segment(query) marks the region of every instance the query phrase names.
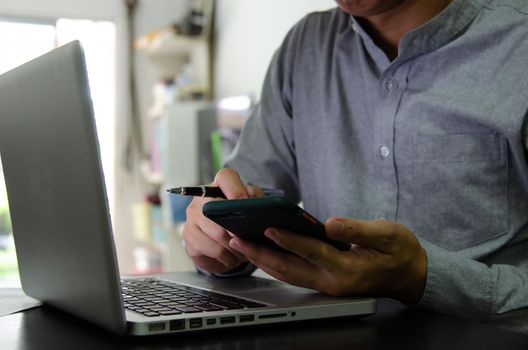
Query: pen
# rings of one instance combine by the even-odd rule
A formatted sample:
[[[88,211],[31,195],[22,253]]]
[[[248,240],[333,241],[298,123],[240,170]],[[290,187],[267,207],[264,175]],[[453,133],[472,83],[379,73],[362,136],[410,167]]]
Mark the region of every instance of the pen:
[[[187,196],[209,197],[218,198],[226,198],[225,194],[222,191],[219,187],[211,186],[189,186],[187,187],[180,187],[168,189],[167,192],[180,195]],[[284,191],[279,189],[262,189],[262,190],[266,196],[284,196]]]

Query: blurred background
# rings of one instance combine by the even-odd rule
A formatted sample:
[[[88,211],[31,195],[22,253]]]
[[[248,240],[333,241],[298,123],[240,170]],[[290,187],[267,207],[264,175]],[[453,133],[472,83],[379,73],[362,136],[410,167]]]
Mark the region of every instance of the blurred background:
[[[0,74],[72,40],[80,40],[84,48],[113,228],[121,274],[127,275],[192,270],[193,266],[182,247],[181,231],[188,199],[166,195],[165,188],[209,183],[235,145],[239,134],[252,108],[260,96],[260,90],[269,61],[289,29],[307,13],[336,7],[333,0],[90,0],[1,0],[0,5]],[[20,285],[6,189],[0,163],[0,287],[15,287]]]

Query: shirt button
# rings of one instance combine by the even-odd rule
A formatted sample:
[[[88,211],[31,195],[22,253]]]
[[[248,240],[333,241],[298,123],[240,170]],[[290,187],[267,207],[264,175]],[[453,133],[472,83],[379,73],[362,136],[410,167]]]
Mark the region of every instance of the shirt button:
[[[389,79],[388,81],[387,79],[385,86],[388,91],[391,91],[397,88],[398,86],[398,82],[394,79]]]
[[[386,146],[382,146],[380,149],[380,153],[382,157],[388,157],[390,154],[390,149]]]

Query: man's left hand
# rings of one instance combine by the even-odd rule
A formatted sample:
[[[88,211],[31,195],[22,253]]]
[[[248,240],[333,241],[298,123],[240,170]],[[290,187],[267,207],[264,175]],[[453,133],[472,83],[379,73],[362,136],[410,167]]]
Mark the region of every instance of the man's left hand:
[[[265,235],[287,251],[281,251],[256,245],[236,237],[230,241],[230,246],[244,254],[252,263],[277,279],[299,286],[314,289],[331,295],[342,296],[359,296],[390,297],[408,304],[417,303],[421,298],[424,290],[427,274],[427,255],[414,234],[406,227],[398,223],[384,220],[368,221],[353,220],[348,218],[335,217],[327,220],[325,226],[328,238],[352,244],[350,250],[343,252],[317,239],[278,228],[267,228]]]

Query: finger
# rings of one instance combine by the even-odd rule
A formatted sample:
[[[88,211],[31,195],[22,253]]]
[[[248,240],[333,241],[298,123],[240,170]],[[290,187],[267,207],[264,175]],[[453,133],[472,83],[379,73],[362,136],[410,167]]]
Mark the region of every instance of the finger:
[[[233,270],[233,267],[228,267],[218,260],[214,258],[208,257],[203,255],[199,252],[190,244],[186,244],[185,247],[189,256],[192,260],[195,265],[200,268],[212,273],[225,273]]]
[[[314,272],[318,268],[305,260],[293,254],[278,251],[274,249],[256,245],[237,237],[231,240],[230,245],[235,249],[243,253],[253,264],[272,276],[282,281],[296,285],[320,290],[321,284],[324,285],[326,280],[319,274]]]
[[[268,228],[264,234],[282,248],[292,252],[314,264],[323,268],[331,272],[336,270],[342,265],[341,260],[342,259],[341,252],[332,246],[314,238],[291,232],[287,230],[275,228]]]
[[[390,252],[394,250],[394,245],[399,233],[399,224],[385,220],[366,221],[364,220],[354,220],[346,218],[329,218],[325,224],[325,229],[328,237],[338,241],[356,244],[365,247],[372,248],[381,252]]]
[[[241,261],[227,249],[201,231],[197,226],[192,223],[188,223],[188,226],[184,232],[184,238],[189,256],[194,259],[203,256],[209,257],[217,260],[227,267],[234,268],[239,265]]]
[[[261,197],[265,196],[265,194],[262,189],[261,189],[258,187],[256,187],[246,184],[245,187],[247,193],[250,198]]]
[[[232,237],[225,229],[211,220],[204,216],[196,221],[196,224],[202,232],[217,242],[226,249],[228,250],[234,255],[241,261],[247,261],[246,257],[230,247],[229,242]]]
[[[208,272],[213,273],[228,273],[236,267],[227,267],[223,264],[217,260],[209,257],[203,256],[198,256],[193,258],[192,259],[193,263],[198,267]]]
[[[223,168],[216,174],[214,182],[222,191],[225,195],[227,199],[240,199],[249,197],[245,187],[239,175],[235,170],[228,168]]]
[[[232,249],[229,244],[230,235],[222,227],[203,215],[202,208],[204,203],[211,201],[213,200],[209,198],[195,198],[187,208],[187,222],[193,222],[201,232],[206,234],[232,253],[234,255],[241,261],[248,261],[245,257],[238,252]]]
[[[246,189],[251,198],[257,197],[261,197],[265,196],[265,194],[263,190],[261,188],[248,185],[246,185]]]

